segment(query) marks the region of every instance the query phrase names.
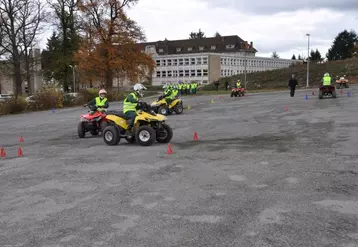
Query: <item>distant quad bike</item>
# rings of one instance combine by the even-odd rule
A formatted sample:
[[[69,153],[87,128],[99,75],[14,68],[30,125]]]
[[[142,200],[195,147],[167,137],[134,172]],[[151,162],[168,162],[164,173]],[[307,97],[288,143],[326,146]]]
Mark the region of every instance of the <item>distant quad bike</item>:
[[[349,80],[344,78],[346,77],[344,76],[336,80],[336,82],[337,86],[336,84],[337,89],[344,88],[349,88]]]
[[[236,96],[235,97],[239,96],[240,97],[245,95],[245,89],[243,88],[239,88],[233,87],[231,93],[230,97],[231,96],[232,97]]]
[[[332,98],[336,98],[336,90],[335,86],[332,85],[326,86],[321,85],[319,89],[319,99],[323,99],[323,98],[328,96],[332,96]]]
[[[177,97],[171,102],[169,106],[168,106],[164,96],[159,96],[157,101],[156,101],[151,104],[151,108],[153,109],[155,113],[158,113],[162,115],[169,115],[173,113],[174,112],[179,115],[183,113],[183,100]]]
[[[79,138],[84,138],[86,133],[86,132],[90,132],[92,136],[96,136],[107,126],[107,122],[106,117],[107,113],[105,112],[98,111],[96,106],[93,105],[85,105],[85,107],[88,106],[90,109],[87,114],[81,115],[80,121],[78,124],[78,134]]]

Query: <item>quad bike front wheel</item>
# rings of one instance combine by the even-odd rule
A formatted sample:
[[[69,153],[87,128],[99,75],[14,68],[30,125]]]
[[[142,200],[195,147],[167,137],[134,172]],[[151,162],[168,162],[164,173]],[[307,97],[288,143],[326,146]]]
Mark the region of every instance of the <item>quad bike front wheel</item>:
[[[152,127],[145,125],[144,126],[140,126],[137,130],[135,136],[136,141],[142,146],[151,146],[156,139],[156,134],[155,130]]]
[[[108,126],[104,129],[103,134],[103,139],[106,144],[111,146],[116,145],[120,142],[120,137],[117,128],[114,126]]]
[[[158,129],[156,133],[156,138],[157,142],[162,143],[169,143],[171,140],[173,136],[173,132],[172,128],[168,125],[163,123],[162,126],[162,128]]]
[[[85,136],[85,131],[86,133],[84,126],[85,125],[81,122],[78,123],[78,127],[77,131],[78,129],[78,134],[79,138],[84,138]]]
[[[159,114],[164,115],[168,115],[169,112],[167,107],[165,106],[161,106],[160,108],[159,106],[158,112]]]

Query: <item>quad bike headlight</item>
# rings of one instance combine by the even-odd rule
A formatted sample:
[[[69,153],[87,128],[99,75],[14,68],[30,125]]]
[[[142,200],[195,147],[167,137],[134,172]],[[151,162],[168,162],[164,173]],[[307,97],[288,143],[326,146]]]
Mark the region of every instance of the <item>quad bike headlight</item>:
[[[80,121],[83,122],[88,122],[88,119],[84,118],[85,117],[81,117]]]

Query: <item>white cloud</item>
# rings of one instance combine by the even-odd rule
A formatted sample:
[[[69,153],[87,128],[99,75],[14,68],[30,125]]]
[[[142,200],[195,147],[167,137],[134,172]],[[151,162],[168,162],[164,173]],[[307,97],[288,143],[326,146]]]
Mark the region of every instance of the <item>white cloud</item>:
[[[179,2],[172,0],[140,0],[138,4],[128,11],[129,16],[138,22],[138,23],[145,31],[148,41],[154,41],[168,39],[186,39],[191,31],[196,31],[200,28],[207,36],[211,36],[217,31],[223,35],[238,35],[243,39],[249,41],[253,41],[255,48],[259,51],[257,56],[270,56],[271,52],[275,50],[279,53],[281,58],[291,58],[293,53],[307,56],[307,40],[306,33],[311,33],[311,48],[320,50],[323,56],[326,53],[337,33],[345,29],[349,30],[357,27],[358,21],[353,13],[341,13],[326,9],[308,10],[300,10],[293,12],[287,12],[270,15],[254,15],[238,11],[238,10],[231,7],[214,7],[206,2],[197,0],[183,0]]]

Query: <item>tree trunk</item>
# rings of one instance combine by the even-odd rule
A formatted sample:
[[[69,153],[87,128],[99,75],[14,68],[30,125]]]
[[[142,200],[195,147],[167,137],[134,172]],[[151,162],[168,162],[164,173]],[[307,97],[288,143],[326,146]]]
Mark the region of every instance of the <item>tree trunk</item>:
[[[21,65],[20,61],[15,61],[14,64],[14,86],[15,96],[17,99],[17,96],[22,94],[22,86],[21,69]]]
[[[28,91],[30,96],[32,93],[31,75],[30,64],[30,60],[29,62],[30,58],[29,55],[26,51],[25,58],[25,64],[26,74],[26,78],[28,86]]]
[[[109,69],[108,68],[105,74],[106,87],[109,92],[111,92],[113,88],[113,71]]]

